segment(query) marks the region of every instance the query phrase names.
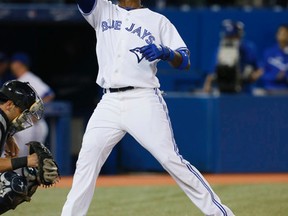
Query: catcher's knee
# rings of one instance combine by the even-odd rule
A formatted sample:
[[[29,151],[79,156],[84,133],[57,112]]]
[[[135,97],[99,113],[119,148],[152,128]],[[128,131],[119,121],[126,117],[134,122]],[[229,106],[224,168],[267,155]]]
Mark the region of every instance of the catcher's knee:
[[[27,195],[30,200],[32,196],[36,191],[36,190],[40,184],[39,183],[37,177],[37,172],[38,172],[36,168],[27,167],[23,167],[25,168],[22,168],[22,176],[25,177],[25,178],[27,182],[28,191]]]
[[[0,214],[1,214],[11,209],[15,209],[19,204],[27,200],[28,188],[27,181],[25,177],[21,176],[13,171],[9,171],[0,174]]]
[[[7,211],[11,209],[15,209],[21,203],[26,201],[30,201],[32,196],[35,192],[38,186],[37,176],[36,172],[38,171],[34,168],[30,168],[26,167],[22,169],[22,176],[13,171],[11,171],[5,172],[0,174],[0,214],[2,214]]]

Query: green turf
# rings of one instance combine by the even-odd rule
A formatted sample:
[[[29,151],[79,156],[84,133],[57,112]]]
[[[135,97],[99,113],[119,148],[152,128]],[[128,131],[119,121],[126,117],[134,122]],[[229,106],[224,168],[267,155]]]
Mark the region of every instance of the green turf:
[[[119,187],[97,188],[94,198],[89,210],[88,216],[203,216],[199,210],[193,205],[179,188],[175,186],[152,186],[150,187],[144,186],[142,187]],[[234,212],[238,216],[284,216],[288,215],[288,184],[260,184],[256,185],[217,185],[213,187],[224,203],[228,205]],[[53,188],[45,190],[43,189],[37,191],[31,202],[23,204],[13,211],[9,211],[6,216],[55,216],[60,215],[61,209],[69,189],[59,189]]]

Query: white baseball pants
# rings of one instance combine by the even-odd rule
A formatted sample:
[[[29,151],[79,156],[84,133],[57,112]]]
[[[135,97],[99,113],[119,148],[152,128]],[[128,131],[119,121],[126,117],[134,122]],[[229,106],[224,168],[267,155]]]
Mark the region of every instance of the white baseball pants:
[[[234,215],[230,209],[223,204],[197,169],[188,162],[182,158],[175,143],[171,126],[166,105],[162,97],[161,92],[157,89],[139,89],[141,88],[122,92],[104,94],[88,123],[83,139],[82,146],[78,159],[72,187],[62,211],[62,216],[84,216],[86,215],[94,193],[95,183],[102,166],[115,145],[122,139],[126,132],[133,136],[138,142],[154,156],[174,179],[194,204],[207,216],[230,216]]]

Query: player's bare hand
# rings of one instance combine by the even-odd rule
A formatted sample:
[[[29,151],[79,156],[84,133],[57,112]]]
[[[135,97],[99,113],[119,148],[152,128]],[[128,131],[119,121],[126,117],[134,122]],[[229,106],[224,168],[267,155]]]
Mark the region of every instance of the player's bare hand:
[[[212,91],[212,84],[215,78],[213,74],[209,74],[209,76],[208,74],[205,80],[203,88],[203,92],[207,93],[211,93]]]
[[[263,74],[263,70],[259,69],[260,70],[257,70],[253,72],[252,73],[250,77],[250,81],[253,82],[257,81]]]
[[[7,139],[5,147],[5,156],[7,157],[14,158],[12,157],[17,157],[19,153],[19,148],[14,138],[15,137],[9,136]]]
[[[279,71],[277,75],[276,79],[280,81],[284,79],[286,76],[286,71]]]
[[[38,165],[38,158],[36,153],[34,153],[32,154],[27,156],[28,159],[26,160],[28,161],[27,164],[28,167],[37,167]]]
[[[204,93],[211,93],[212,91],[212,89],[210,85],[204,85],[203,90]]]

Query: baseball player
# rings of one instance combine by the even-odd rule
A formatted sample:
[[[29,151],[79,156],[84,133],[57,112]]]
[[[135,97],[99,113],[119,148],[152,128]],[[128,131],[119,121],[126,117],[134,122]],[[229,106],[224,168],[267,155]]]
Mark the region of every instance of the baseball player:
[[[214,216],[229,216],[233,215],[232,211],[223,204],[197,169],[181,156],[175,142],[166,104],[161,94],[159,81],[156,76],[158,62],[162,60],[170,63],[173,67],[184,70],[190,68],[189,51],[175,28],[166,17],[143,7],[140,0],[120,0],[117,5],[107,0],[79,0],[78,4],[81,12],[85,18],[96,31],[97,41],[96,49],[99,65],[97,84],[103,88],[104,94],[89,121],[83,139],[82,147],[78,159],[72,187],[62,211],[62,216],[84,216],[87,212],[94,193],[95,183],[101,168],[113,148],[123,137],[127,133],[131,134],[141,145],[151,153],[175,180],[191,200],[205,215]]]
[[[2,86],[6,81],[14,79],[14,78],[10,72],[9,69],[9,60],[8,56],[4,53],[0,51],[0,86]]]
[[[54,93],[49,86],[45,83],[37,76],[33,73],[29,71],[30,61],[29,56],[25,53],[19,53],[14,54],[11,59],[11,71],[19,81],[25,82],[29,82],[37,92],[42,99],[46,103],[52,101],[54,97]],[[20,150],[19,155],[23,156],[28,155],[28,148],[24,144],[32,140],[42,142],[40,143],[45,143],[48,132],[48,126],[45,120],[41,119],[32,127],[20,132],[15,135],[16,140],[19,145]]]
[[[277,92],[284,91],[282,92],[288,91],[288,24],[286,25],[281,25],[278,29],[276,35],[277,44],[265,50],[264,56],[261,65],[261,72],[264,74],[261,78],[262,85],[264,89],[271,92],[275,91]]]
[[[221,92],[237,92],[241,90],[244,92],[251,93],[254,83],[261,75],[258,70],[259,68],[258,64],[257,53],[255,44],[251,41],[247,40],[243,38],[244,32],[244,24],[239,21],[235,21],[228,19],[222,21],[222,26],[221,38],[218,49],[212,64],[211,64],[207,75],[204,84],[204,92],[208,93],[212,91],[212,83],[216,75],[217,76],[218,86]],[[231,74],[235,73],[237,75],[235,77]]]
[[[14,209],[18,205],[25,200],[29,199],[26,194],[32,187],[36,190],[34,186],[39,186],[35,181],[27,191],[28,183],[28,179],[15,173],[13,170],[24,167],[28,174],[30,168],[25,168],[26,167],[34,167],[38,166],[38,158],[36,154],[34,154],[22,157],[17,157],[19,149],[13,138],[14,134],[27,128],[32,126],[37,120],[41,119],[43,112],[43,104],[36,92],[28,83],[13,80],[5,83],[0,90],[0,147],[1,155],[4,151],[6,157],[0,157],[0,215],[10,209]]]

